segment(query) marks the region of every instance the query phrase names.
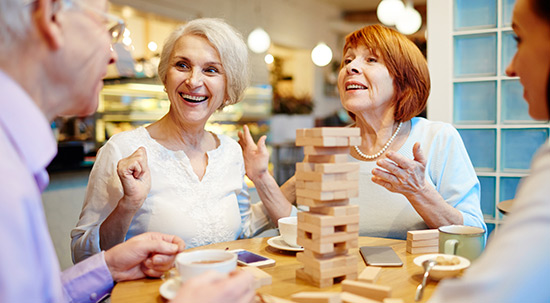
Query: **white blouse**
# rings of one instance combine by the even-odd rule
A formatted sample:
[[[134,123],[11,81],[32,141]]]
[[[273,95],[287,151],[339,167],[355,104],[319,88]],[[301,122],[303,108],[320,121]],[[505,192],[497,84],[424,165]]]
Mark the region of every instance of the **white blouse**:
[[[216,149],[207,152],[208,162],[203,179],[199,180],[192,167],[189,159],[183,151],[174,151],[167,149],[152,138],[143,126],[134,130],[115,135],[99,150],[95,164],[91,172],[83,207],[77,227],[71,231],[73,260],[75,263],[101,251],[99,244],[99,229],[102,222],[107,218],[123,195],[123,189],[116,171],[118,161],[132,154],[140,145],[146,148],[151,177],[151,189],[141,208],[134,216],[125,239],[149,231],[153,231],[177,235],[185,241],[187,248],[252,236],[266,228],[270,223],[266,210],[262,203],[250,204],[247,185],[243,182],[245,173],[242,151],[238,143],[227,136],[217,134],[220,144]]]

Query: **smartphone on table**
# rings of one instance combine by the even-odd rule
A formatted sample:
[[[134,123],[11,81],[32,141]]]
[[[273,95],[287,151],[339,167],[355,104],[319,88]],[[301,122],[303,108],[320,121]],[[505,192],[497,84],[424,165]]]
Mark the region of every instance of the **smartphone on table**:
[[[275,265],[275,260],[266,257],[243,249],[229,251],[237,255],[237,263],[241,265],[249,266],[262,267],[266,267]]]
[[[399,257],[395,252],[392,247],[388,246],[364,246],[360,248],[360,252],[366,264],[370,266],[401,266],[403,265],[402,261]]]

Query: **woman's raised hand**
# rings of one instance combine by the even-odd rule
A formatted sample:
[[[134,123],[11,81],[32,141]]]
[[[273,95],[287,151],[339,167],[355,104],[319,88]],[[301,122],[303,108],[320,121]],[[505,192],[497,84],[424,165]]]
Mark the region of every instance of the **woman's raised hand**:
[[[372,181],[384,187],[392,192],[401,193],[410,200],[413,197],[426,189],[425,172],[427,161],[420,148],[420,143],[416,142],[413,147],[413,151],[414,159],[412,160],[407,158],[402,155],[395,152],[390,152],[386,153],[387,159],[378,159],[377,164],[380,168],[373,169],[373,174]]]
[[[260,138],[256,144],[253,139],[247,126],[248,125],[243,125],[243,131],[238,131],[239,143],[242,148],[246,172],[247,176],[254,182],[260,178],[263,174],[268,173],[269,153],[265,144],[266,137],[265,135]]]
[[[136,210],[140,208],[145,200],[151,188],[151,177],[148,165],[146,149],[143,147],[139,147],[136,151],[126,158],[121,159],[118,163],[117,168],[117,173],[121,181],[123,188],[124,196],[119,203],[125,203],[127,208],[130,208]]]

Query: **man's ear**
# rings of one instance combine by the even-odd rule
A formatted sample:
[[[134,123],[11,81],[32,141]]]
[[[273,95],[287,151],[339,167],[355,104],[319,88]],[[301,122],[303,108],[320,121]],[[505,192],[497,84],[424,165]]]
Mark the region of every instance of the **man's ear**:
[[[57,18],[58,9],[56,9],[59,3],[55,3],[62,0],[36,0],[34,12],[33,10],[32,15],[33,22],[36,26],[37,32],[52,49],[59,49],[63,43],[63,37],[61,28]]]

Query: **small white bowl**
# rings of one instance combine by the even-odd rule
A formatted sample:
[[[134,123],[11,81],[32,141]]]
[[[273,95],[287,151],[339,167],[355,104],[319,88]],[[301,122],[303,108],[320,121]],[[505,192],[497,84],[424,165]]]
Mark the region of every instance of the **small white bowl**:
[[[455,265],[436,265],[430,270],[429,278],[434,280],[438,280],[457,276],[470,266],[470,261],[463,257],[454,255],[444,254],[426,254],[415,258],[413,261],[419,267],[423,268],[422,263],[426,260],[435,260],[438,256],[442,256],[448,259],[456,257],[460,260],[460,263]]]

